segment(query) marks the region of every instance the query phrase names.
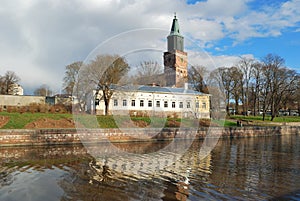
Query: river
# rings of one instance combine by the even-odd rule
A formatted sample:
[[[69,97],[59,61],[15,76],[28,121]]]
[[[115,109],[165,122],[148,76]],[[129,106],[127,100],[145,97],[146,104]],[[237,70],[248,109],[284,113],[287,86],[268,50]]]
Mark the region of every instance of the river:
[[[204,158],[200,159],[199,154],[203,141],[194,141],[186,152],[180,156],[176,162],[171,160],[170,164],[165,164],[156,169],[149,157],[144,156],[148,153],[154,153],[170,142],[156,142],[124,143],[114,144],[114,146],[127,152],[133,152],[140,156],[127,159],[113,155],[105,161],[90,155],[88,150],[83,145],[61,146],[17,147],[0,147],[0,201],[21,201],[84,200],[184,200],[295,200],[300,200],[300,135],[287,135],[280,136],[232,139],[220,139],[212,151]],[[154,160],[158,161],[162,158],[172,158],[173,154],[161,153],[157,155],[153,154]],[[96,144],[95,150],[103,145]]]

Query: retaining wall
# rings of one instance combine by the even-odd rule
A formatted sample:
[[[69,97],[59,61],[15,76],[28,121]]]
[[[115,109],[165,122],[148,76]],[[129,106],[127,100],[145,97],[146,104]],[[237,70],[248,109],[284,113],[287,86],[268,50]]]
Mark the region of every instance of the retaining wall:
[[[228,128],[216,127],[193,129],[185,128],[177,129],[179,128],[153,129],[80,129],[24,129],[0,129],[0,146],[25,145],[47,145],[70,144],[75,144],[84,142],[93,143],[104,142],[108,140],[116,142],[145,141],[153,141],[179,139],[203,139],[206,137],[212,137],[233,138],[248,137],[271,136],[275,135],[298,134],[300,133],[300,126],[276,126],[274,127],[236,127]]]

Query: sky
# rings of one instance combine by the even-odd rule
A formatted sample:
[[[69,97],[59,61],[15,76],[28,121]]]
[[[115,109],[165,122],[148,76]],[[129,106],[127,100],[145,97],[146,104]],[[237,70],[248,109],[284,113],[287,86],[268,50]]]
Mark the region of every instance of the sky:
[[[162,61],[162,54],[166,49],[166,38],[170,30],[175,11],[179,22],[181,34],[185,37],[185,50],[188,54],[188,59],[191,64],[207,66],[211,69],[222,66],[231,66],[237,63],[240,57],[244,56],[260,60],[269,53],[275,54],[285,59],[285,65],[300,73],[300,0],[205,0],[162,0],[158,1],[148,0],[42,0],[1,0],[0,15],[0,75],[4,75],[6,71],[14,71],[21,79],[20,83],[23,87],[26,94],[32,94],[33,90],[44,84],[48,85],[56,93],[62,92],[62,82],[65,70],[65,66],[77,61],[87,61],[97,54],[102,53],[120,54],[126,58],[131,66],[135,66],[143,60],[157,60]]]

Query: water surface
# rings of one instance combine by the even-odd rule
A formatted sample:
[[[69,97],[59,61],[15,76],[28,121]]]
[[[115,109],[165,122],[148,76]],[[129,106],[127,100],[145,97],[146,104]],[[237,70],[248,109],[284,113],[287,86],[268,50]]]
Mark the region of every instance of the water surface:
[[[116,157],[104,162],[95,158],[88,154],[84,146],[80,145],[72,146],[56,146],[0,148],[0,200],[6,201],[15,200],[34,200],[38,201],[65,200],[191,200],[279,200],[300,200],[300,137],[296,135],[265,137],[225,140],[220,140],[212,152],[202,160],[199,159],[199,151],[203,142],[199,141],[194,142],[188,151],[180,157],[176,163],[169,164],[167,168],[153,170],[153,162],[149,161],[143,154],[153,152],[167,145],[169,142],[151,143],[128,143],[116,144],[117,148],[130,152],[141,153],[139,157],[133,158],[128,161]],[[165,153],[160,157],[174,157],[170,154]],[[101,149],[95,145],[95,149]]]

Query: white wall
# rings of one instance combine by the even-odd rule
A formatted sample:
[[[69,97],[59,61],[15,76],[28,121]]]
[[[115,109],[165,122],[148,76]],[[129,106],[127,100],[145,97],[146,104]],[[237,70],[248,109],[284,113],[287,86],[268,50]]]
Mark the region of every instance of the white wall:
[[[197,95],[191,94],[166,93],[152,92],[144,92],[139,91],[135,92],[115,92],[112,97],[110,101],[109,110],[113,113],[119,111],[124,113],[124,114],[131,110],[136,111],[148,111],[146,112],[152,111],[157,112],[180,113],[184,112],[185,113],[190,113],[190,115],[198,115],[195,113],[199,113],[199,108],[196,108]],[[103,99],[96,108],[98,110],[98,114],[104,114],[104,110],[105,106]],[[144,102],[144,107],[140,106],[140,102],[142,99]],[[160,107],[157,108],[156,101],[160,101]],[[147,106],[149,101],[152,101],[152,107]],[[135,106],[131,106],[132,100],[135,100]],[[181,101],[183,104],[183,108],[178,107]],[[165,100],[168,104],[168,108],[164,106]],[[125,100],[127,104],[123,107],[123,100]],[[172,107],[172,102],[176,103],[175,104],[175,108]],[[187,108],[188,101],[190,104],[190,108]],[[201,101],[199,104],[201,108]],[[114,104],[117,102],[117,105]]]

